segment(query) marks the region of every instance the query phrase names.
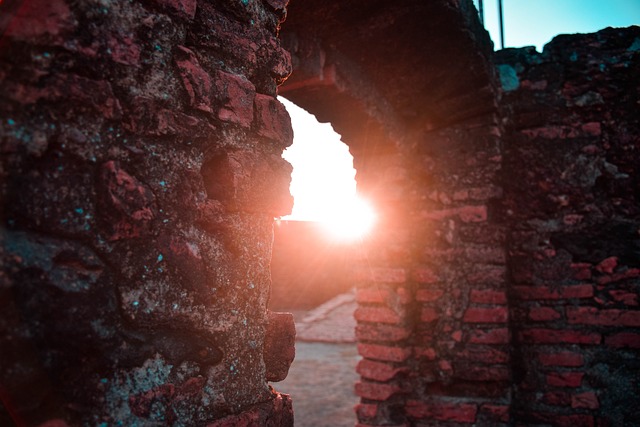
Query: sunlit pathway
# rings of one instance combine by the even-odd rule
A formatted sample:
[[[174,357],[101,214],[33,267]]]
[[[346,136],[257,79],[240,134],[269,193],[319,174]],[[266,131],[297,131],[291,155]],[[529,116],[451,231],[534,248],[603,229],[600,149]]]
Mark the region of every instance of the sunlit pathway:
[[[295,423],[295,427],[352,427],[356,421],[354,407],[359,401],[354,392],[354,385],[358,379],[356,366],[360,358],[357,352],[354,329],[356,324],[353,315],[356,305],[354,292],[339,295],[310,311],[293,311],[297,330],[296,357],[290,369],[287,379],[274,385],[277,390],[292,395]]]
[[[295,427],[352,427],[356,421],[354,409],[358,399],[353,390],[358,377],[355,370],[359,357],[355,344],[341,344],[313,342],[296,342],[296,358],[285,381],[274,385],[278,391],[290,394],[293,400]]]

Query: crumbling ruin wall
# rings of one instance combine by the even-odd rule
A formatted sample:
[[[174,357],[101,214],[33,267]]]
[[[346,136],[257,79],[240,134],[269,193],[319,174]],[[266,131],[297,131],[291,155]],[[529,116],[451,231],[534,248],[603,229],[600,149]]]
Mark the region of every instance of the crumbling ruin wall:
[[[640,27],[607,29],[594,34],[556,37],[540,54],[531,49],[507,49],[496,54],[503,90],[502,106],[509,121],[504,141],[504,221],[509,228],[508,243],[510,279],[509,298],[513,332],[512,376],[514,388],[513,419],[524,424],[581,425],[639,425],[640,417],[637,408],[640,401],[640,312],[639,308],[640,274],[640,139]]]
[[[339,5],[314,2],[298,6],[292,2],[282,33],[283,43],[291,51],[294,72],[281,88],[281,94],[315,114],[321,122],[329,120],[353,153],[358,190],[376,206],[379,221],[374,234],[355,255],[354,276],[358,306],[356,310],[358,349],[362,359],[357,368],[361,378],[354,388],[361,401],[356,410],[359,426],[400,426],[439,423],[457,425],[480,423],[493,426],[507,421],[510,400],[509,339],[506,282],[505,232],[494,209],[502,191],[498,173],[502,165],[496,83],[491,62],[491,44],[470,2],[408,1],[389,4],[382,1],[344,2]]]
[[[58,425],[292,425],[291,399],[272,390],[266,381],[283,380],[294,354],[292,316],[267,312],[273,217],[289,213],[292,201],[288,191],[291,168],[281,157],[282,150],[292,142],[291,121],[276,97],[276,85],[290,73],[290,59],[276,37],[286,2],[249,0],[217,2],[186,0],[161,0],[138,2],[20,0],[0,3],[2,38],[0,52],[1,215],[0,338],[0,425],[33,426],[56,418]]]

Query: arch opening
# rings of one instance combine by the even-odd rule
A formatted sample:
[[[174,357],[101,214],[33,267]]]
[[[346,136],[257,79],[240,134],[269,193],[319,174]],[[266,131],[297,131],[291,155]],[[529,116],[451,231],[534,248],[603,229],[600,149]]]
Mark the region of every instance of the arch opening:
[[[280,101],[285,105],[291,117],[295,135],[293,145],[286,149],[282,156],[293,166],[292,179],[290,190],[294,200],[293,210],[291,214],[281,218],[281,221],[309,221],[316,222],[326,235],[334,241],[347,244],[365,237],[371,230],[375,223],[376,215],[370,202],[357,193],[355,177],[356,172],[353,166],[353,156],[329,123],[320,124],[313,115],[284,98],[280,97]]]

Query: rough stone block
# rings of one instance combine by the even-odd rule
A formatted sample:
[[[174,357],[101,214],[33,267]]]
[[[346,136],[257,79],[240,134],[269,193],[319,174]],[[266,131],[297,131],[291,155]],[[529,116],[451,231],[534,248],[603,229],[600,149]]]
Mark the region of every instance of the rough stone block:
[[[98,202],[101,207],[99,213],[108,231],[109,240],[116,240],[140,237],[150,232],[151,222],[155,216],[155,197],[147,186],[122,168],[119,162],[109,161],[102,165],[100,172],[100,181],[101,196]]]
[[[291,166],[281,157],[273,155],[263,155],[257,151],[243,150],[232,150],[211,155],[210,159],[206,161],[202,168],[202,174],[208,197],[218,201],[229,211],[258,212],[270,213],[274,216],[284,215],[290,212],[292,207],[292,199],[289,192]]]
[[[215,72],[215,98],[221,105],[218,110],[217,116],[221,121],[234,123],[245,127],[249,127],[253,120],[255,92],[255,88],[251,82],[242,76],[228,73],[218,70]]]
[[[266,377],[267,381],[276,382],[284,380],[295,357],[295,338],[296,334],[294,321],[292,313],[283,313],[269,312],[265,334],[264,353],[264,358],[266,370]]]
[[[293,143],[293,131],[289,114],[282,103],[270,96],[257,94],[255,100],[255,104],[256,126],[258,130],[258,134],[268,140],[276,143],[278,147],[285,148],[289,146]]]

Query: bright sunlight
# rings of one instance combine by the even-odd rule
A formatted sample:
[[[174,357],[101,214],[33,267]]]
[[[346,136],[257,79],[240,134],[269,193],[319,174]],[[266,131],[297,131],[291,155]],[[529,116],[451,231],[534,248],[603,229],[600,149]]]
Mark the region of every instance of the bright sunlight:
[[[294,198],[294,207],[291,215],[283,217],[282,220],[310,221],[318,221],[332,238],[344,242],[356,240],[364,237],[372,228],[375,222],[375,214],[371,205],[356,195],[355,171],[353,167],[353,159],[346,145],[340,141],[340,137],[329,124],[320,124],[314,116],[282,97],[278,98],[285,106],[291,117],[295,136],[293,145],[285,150],[283,157],[293,165],[292,179],[290,190]]]

